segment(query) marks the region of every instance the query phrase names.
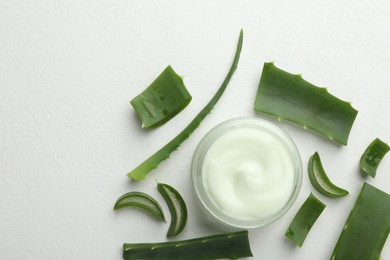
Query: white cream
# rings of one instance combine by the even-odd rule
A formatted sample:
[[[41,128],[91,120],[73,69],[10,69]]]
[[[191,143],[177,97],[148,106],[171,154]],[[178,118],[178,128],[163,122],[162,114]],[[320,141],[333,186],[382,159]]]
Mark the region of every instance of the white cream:
[[[284,143],[277,137],[273,134],[265,130],[256,127],[247,126],[230,130],[219,137],[215,141],[208,150],[203,161],[202,172],[203,184],[208,195],[212,202],[221,210],[226,214],[238,219],[255,219],[264,218],[272,215],[279,211],[285,206],[292,194],[294,186],[294,161]]]

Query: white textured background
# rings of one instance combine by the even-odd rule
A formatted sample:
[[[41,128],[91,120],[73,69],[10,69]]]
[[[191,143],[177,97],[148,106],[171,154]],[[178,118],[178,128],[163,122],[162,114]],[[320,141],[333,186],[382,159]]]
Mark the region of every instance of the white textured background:
[[[160,223],[136,210],[111,211],[115,200],[124,193],[133,190],[145,191],[157,198],[169,219],[168,209],[156,189],[155,179],[168,183],[177,188],[187,202],[189,213],[188,225],[178,240],[220,233],[200,211],[192,194],[190,183],[190,164],[194,149],[204,134],[217,124],[233,117],[255,115],[252,109],[263,62],[273,60],[281,68],[294,73],[303,73],[304,78],[318,85],[328,87],[330,92],[343,99],[350,101],[359,112],[351,133],[348,147],[342,147],[288,123],[276,122],[291,135],[300,150],[305,170],[302,190],[292,209],[280,220],[266,227],[250,231],[250,240],[255,259],[328,259],[362,183],[358,168],[360,155],[375,137],[390,142],[390,2],[386,0],[338,1],[238,1],[229,0],[210,1],[138,1],[0,0],[0,259],[120,259],[122,242],[163,242],[169,225]],[[128,101],[144,89],[168,64],[185,77],[185,83],[194,98],[187,108],[167,124],[153,131],[141,130],[139,122]],[[131,183],[125,175],[184,128],[208,101],[222,82],[233,57],[240,28],[245,30],[243,51],[237,72],[221,100],[195,133],[166,161],[143,182]],[[283,236],[298,207],[312,191],[328,205],[309,234],[302,248],[297,249]],[[325,168],[332,181],[350,191],[350,196],[339,199],[329,199],[314,191],[307,178],[307,158],[317,150],[320,154]],[[386,156],[379,167],[376,178],[368,182],[390,193],[390,155]],[[390,259],[389,241],[383,252],[382,259]]]

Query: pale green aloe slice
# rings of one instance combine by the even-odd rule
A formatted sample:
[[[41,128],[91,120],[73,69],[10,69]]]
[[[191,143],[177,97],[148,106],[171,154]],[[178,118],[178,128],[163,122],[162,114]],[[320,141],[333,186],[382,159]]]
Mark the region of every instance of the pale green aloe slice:
[[[130,207],[137,208],[146,212],[158,220],[162,221],[166,221],[164,216],[163,211],[160,205],[154,198],[147,194],[142,192],[132,191],[134,192],[129,192],[125,194],[118,198],[114,206],[115,211],[126,207]]]
[[[191,135],[204,119],[210,112],[218,101],[224,92],[237,67],[240,56],[241,51],[243,42],[243,31],[241,30],[234,59],[230,69],[225,79],[222,84],[213,97],[209,102],[190,123],[188,126],[173,139],[163,147],[146,160],[133,170],[126,175],[134,180],[140,180],[144,179],[149,172],[154,169],[163,161],[169,158],[170,154],[174,151]]]
[[[185,86],[182,78],[175,72],[171,66],[168,66],[145,90],[130,101],[130,102],[139,118],[141,119],[143,128],[155,128],[167,122],[185,108],[191,101],[192,97]]]
[[[314,188],[319,192],[326,196],[331,197],[342,197],[348,195],[349,193],[348,191],[342,188],[337,186],[331,182],[326,173],[324,169],[318,152],[315,152],[309,159],[308,167],[308,171],[309,179]]]
[[[304,80],[301,75],[293,75],[276,67],[273,63],[265,63],[259,85],[254,107],[254,111],[265,113],[274,116],[280,120],[285,120],[290,121],[302,126],[303,128],[313,130],[327,137],[332,140],[347,146],[348,137],[354,121],[357,115],[358,111],[353,108],[350,103],[341,100],[329,93],[326,88],[320,88]]]
[[[158,183],[157,187],[159,192],[163,197],[167,204],[171,215],[171,221],[170,226],[168,230],[167,237],[172,237],[177,235],[182,232],[187,222],[187,208],[184,200],[177,190],[168,184]]]

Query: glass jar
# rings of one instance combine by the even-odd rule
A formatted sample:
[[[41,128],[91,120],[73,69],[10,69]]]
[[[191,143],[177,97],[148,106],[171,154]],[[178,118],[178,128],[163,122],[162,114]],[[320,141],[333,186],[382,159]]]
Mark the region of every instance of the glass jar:
[[[257,118],[244,117],[232,119],[219,124],[206,134],[199,144],[195,152],[192,163],[192,183],[195,196],[203,208],[218,221],[227,225],[240,228],[254,228],[263,226],[276,220],[288,211],[298,196],[302,181],[302,164],[299,152],[295,144],[285,131],[273,123]]]

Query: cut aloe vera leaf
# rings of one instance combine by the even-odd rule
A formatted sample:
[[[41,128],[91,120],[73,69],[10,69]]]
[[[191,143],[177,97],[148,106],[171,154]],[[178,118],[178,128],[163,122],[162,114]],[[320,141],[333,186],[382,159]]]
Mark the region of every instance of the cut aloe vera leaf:
[[[298,211],[285,234],[286,238],[287,237],[293,241],[297,247],[301,247],[303,244],[307,235],[314,224],[326,206],[325,204],[318,199],[311,193]]]
[[[316,131],[332,140],[344,145],[346,145],[351,128],[358,112],[347,102],[341,100],[329,93],[326,88],[320,88],[304,80],[301,75],[293,75],[276,67],[273,63],[265,63],[264,66],[255,101],[254,110],[260,112],[273,116],[281,120],[287,120],[302,126],[305,129],[310,129]]]
[[[373,178],[375,178],[377,169],[381,161],[386,154],[390,149],[389,145],[385,143],[378,138],[377,138],[373,141],[372,141],[365,151],[361,157],[360,162],[360,167],[364,175],[369,175]]]
[[[114,210],[118,210],[123,208],[126,207],[132,207],[140,209],[149,214],[158,220],[162,221],[166,221],[161,207],[157,201],[154,198],[147,194],[142,192],[138,192],[134,191],[135,192],[130,192],[125,194],[120,197],[119,197],[114,206]]]
[[[154,169],[163,161],[169,158],[170,154],[178,148],[195,130],[201,123],[204,119],[210,112],[218,101],[224,92],[237,67],[240,56],[241,51],[243,42],[243,31],[241,30],[238,43],[237,48],[233,62],[229,71],[225,79],[222,84],[213,97],[209,102],[189,124],[188,126],[173,139],[163,147],[146,160],[133,170],[126,175],[134,180],[140,180],[144,179],[149,172]]]
[[[182,232],[187,222],[187,208],[185,203],[182,197],[177,190],[168,184],[158,183],[157,187],[159,192],[163,197],[167,204],[171,215],[171,221],[170,226],[168,230],[167,237],[175,236]]]
[[[348,191],[339,187],[335,185],[330,181],[323,168],[321,160],[317,151],[309,159],[308,167],[308,171],[309,179],[313,187],[320,193],[329,197],[340,197],[348,195],[349,193]]]
[[[363,260],[380,259],[380,255],[390,231],[390,195],[374,187],[367,183],[364,183],[358,197],[341,233],[330,260],[342,260],[346,259]]]
[[[123,246],[123,258],[127,260],[134,259],[152,259],[164,260],[187,259],[199,260],[218,259],[236,259],[253,256],[250,247],[247,230],[242,231],[227,233],[181,241],[154,243],[145,243],[133,244],[125,243]]]
[[[175,72],[171,66],[167,66],[165,70],[156,78],[150,86],[132,100],[130,102],[139,118],[141,119],[143,128],[154,128],[166,123],[186,107],[191,101],[192,97],[185,86],[182,78]]]

